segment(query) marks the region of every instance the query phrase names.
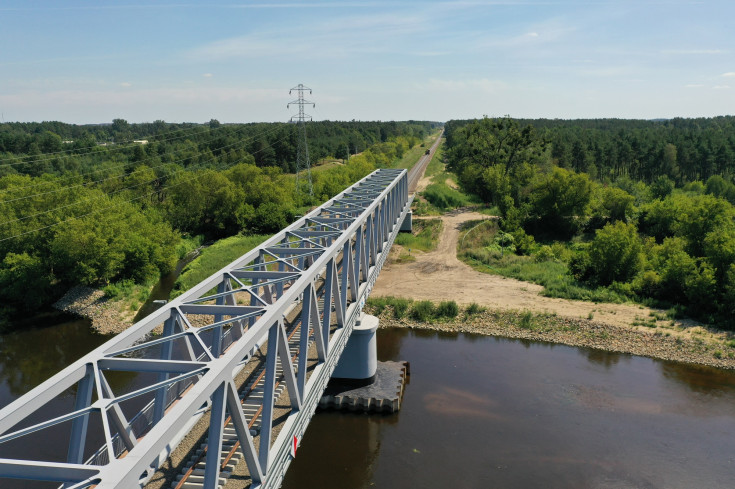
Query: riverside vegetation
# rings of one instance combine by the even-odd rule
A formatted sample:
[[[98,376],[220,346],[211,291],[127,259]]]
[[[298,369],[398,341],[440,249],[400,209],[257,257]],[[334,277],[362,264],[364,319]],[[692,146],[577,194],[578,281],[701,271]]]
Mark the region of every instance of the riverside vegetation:
[[[345,160],[313,174],[314,196],[295,188],[297,135],[293,124],[221,124],[214,119],[207,124],[171,124],[160,121],[148,124],[130,124],[118,118],[110,125],[78,126],[56,122],[0,124],[0,300],[0,324],[9,327],[15,318],[26,316],[57,299],[74,284],[102,288],[109,297],[125,297],[139,304],[156,278],[172,270],[177,260],[204,243],[240,234],[245,241],[277,231],[307,209],[334,195],[377,168],[402,163],[411,149],[419,146],[436,125],[426,122],[315,122],[308,125],[310,153],[315,161],[331,156]]]
[[[459,257],[479,269],[545,285],[547,296],[614,302],[632,300],[668,309],[675,318],[685,314],[726,329],[735,327],[735,183],[735,117],[710,119],[655,121],[519,121],[509,118],[447,122],[445,131],[447,138],[446,167],[456,174],[461,191],[496,209],[500,218],[461,237]],[[431,195],[424,195],[434,205]]]

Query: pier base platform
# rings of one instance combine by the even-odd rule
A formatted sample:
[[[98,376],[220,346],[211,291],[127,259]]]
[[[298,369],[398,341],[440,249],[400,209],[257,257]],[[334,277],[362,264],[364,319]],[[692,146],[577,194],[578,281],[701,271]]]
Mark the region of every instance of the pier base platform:
[[[377,370],[371,384],[361,385],[347,379],[331,379],[319,403],[319,409],[335,409],[356,412],[365,412],[390,413],[397,412],[400,408],[404,387],[410,375],[409,362],[377,362]]]

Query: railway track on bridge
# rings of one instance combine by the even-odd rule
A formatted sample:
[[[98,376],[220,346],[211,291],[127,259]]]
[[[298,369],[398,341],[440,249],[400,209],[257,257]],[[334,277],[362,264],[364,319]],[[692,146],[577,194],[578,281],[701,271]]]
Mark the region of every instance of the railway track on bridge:
[[[203,442],[189,450],[188,461],[170,485],[171,489],[199,489],[204,487],[203,479],[206,466],[204,458],[207,452],[207,443]],[[245,414],[250,417],[249,428],[255,432],[260,429],[259,416],[262,412],[262,394],[264,387],[264,366],[262,361],[250,379],[246,382],[240,398]],[[233,427],[227,425],[225,432],[227,442],[220,454],[220,470],[222,474],[219,487],[227,488],[229,479],[239,462],[243,458],[242,454],[236,452],[239,445],[235,431]],[[416,163],[408,172],[408,187],[410,192],[414,192],[419,181],[423,176],[441,141],[443,130],[435,140],[427,154],[422,155]],[[298,344],[301,332],[298,326],[289,331],[289,344],[293,352],[298,350]],[[276,400],[284,393],[285,387],[282,380],[282,372],[279,365]],[[316,362],[315,351],[310,354],[312,364]],[[319,311],[321,315],[323,310],[323,301],[320,301]],[[248,478],[247,468],[240,477]],[[162,485],[149,486],[145,489],[156,489]],[[296,361],[299,352],[292,357],[292,362]],[[245,485],[236,487],[249,487]]]
[[[116,337],[85,356],[0,411],[0,446],[14,458],[0,458],[0,480],[21,479],[63,483],[66,489],[129,489],[146,484],[176,448],[205,418],[209,418],[207,449],[200,452],[175,484],[184,487],[218,488],[228,480],[220,477],[227,471],[238,476],[238,487],[278,488],[291,458],[292,437],[301,438],[352,331],[410,205],[406,170],[378,170]],[[44,430],[70,428],[54,459],[37,460],[37,454],[8,451],[17,439],[45,441]],[[138,372],[141,382],[128,388],[111,387],[107,377],[115,372]],[[250,378],[243,396],[234,381],[242,376]],[[103,448],[90,452],[89,439],[104,439]],[[250,478],[232,462],[244,458]],[[300,331],[313,330],[311,345]],[[135,405],[146,407],[130,419]],[[57,402],[71,394],[71,402]]]

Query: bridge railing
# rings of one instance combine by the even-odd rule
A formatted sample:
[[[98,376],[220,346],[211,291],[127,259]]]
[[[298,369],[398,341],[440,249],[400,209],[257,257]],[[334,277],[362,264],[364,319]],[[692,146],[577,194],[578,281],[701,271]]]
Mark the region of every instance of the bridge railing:
[[[54,460],[37,460],[35,456],[0,458],[0,478],[58,481],[68,488],[129,488],[140,486],[207,408],[211,415],[204,487],[216,488],[219,474],[219,457],[225,413],[229,411],[254,486],[277,487],[290,460],[287,456],[292,434],[300,437],[343,350],[360,309],[375,280],[409,205],[406,170],[378,170],[310,213],[154,313],[73,364],[0,411],[0,450],[23,438],[44,437],[44,432],[64,426],[68,433]],[[266,386],[257,448],[240,405],[233,378],[259,345],[267,344]],[[302,327],[313,329],[318,362],[307,377],[306,353],[292,363],[285,337],[285,324],[295,317]],[[272,443],[273,401],[276,366],[280,362],[292,409],[277,439]],[[142,374],[143,382],[127,390],[112,382],[116,371]],[[44,417],[45,408],[61,397],[72,394],[74,406],[62,413]],[[104,448],[91,460],[88,440],[104,438]],[[129,421],[126,416],[132,404],[151,406]],[[301,352],[306,352],[308,334],[301,334]],[[317,300],[324,303],[321,312]]]

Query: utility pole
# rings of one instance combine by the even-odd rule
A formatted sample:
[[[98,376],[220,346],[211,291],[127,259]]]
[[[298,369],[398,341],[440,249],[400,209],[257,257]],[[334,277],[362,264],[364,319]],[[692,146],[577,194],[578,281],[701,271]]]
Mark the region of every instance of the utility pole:
[[[300,173],[306,169],[308,191],[309,197],[313,197],[313,190],[307,141],[305,122],[313,118],[304,112],[304,106],[309,105],[316,106],[313,102],[304,99],[304,92],[308,91],[310,95],[312,93],[311,89],[300,84],[289,91],[290,96],[293,92],[297,92],[297,99],[287,104],[287,109],[292,105],[297,105],[299,110],[298,115],[292,116],[290,120],[297,123],[299,132],[297,155],[296,182],[296,191],[300,192]]]

